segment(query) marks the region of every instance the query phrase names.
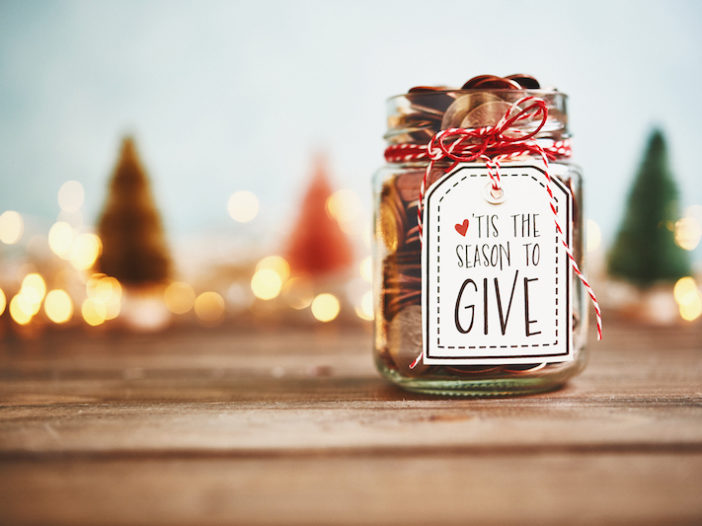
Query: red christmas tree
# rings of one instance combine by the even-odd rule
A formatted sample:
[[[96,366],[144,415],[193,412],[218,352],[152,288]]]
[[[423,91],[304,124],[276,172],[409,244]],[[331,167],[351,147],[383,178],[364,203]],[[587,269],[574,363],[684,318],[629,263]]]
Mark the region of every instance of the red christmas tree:
[[[315,278],[346,270],[352,262],[352,251],[350,242],[336,220],[328,213],[327,202],[332,193],[332,190],[327,173],[325,159],[319,155],[316,159],[312,178],[301,205],[299,217],[290,237],[287,257],[293,274]]]

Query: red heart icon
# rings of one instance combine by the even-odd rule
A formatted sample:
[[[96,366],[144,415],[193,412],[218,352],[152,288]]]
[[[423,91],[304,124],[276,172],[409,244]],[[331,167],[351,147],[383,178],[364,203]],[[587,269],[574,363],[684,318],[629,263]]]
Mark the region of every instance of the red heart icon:
[[[468,219],[464,219],[464,221],[460,224],[456,224],[455,227],[456,231],[461,235],[465,237],[469,225],[469,221]]]

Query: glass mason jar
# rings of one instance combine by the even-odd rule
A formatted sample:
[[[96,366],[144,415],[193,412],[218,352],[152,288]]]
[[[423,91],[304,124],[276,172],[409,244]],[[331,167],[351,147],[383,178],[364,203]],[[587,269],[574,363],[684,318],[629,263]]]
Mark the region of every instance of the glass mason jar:
[[[377,368],[386,379],[410,391],[446,395],[473,396],[505,396],[548,391],[559,387],[583,369],[586,361],[586,297],[575,274],[571,278],[572,360],[560,362],[536,361],[532,363],[485,363],[478,365],[428,365],[416,360],[422,353],[422,252],[417,215],[420,186],[427,167],[428,160],[386,163],[374,176],[373,189],[375,207],[374,220],[374,357]],[[558,91],[537,90],[412,90],[406,94],[392,97],[387,101],[388,128],[384,137],[388,145],[403,144],[426,145],[437,131],[451,127],[474,128],[485,126],[494,126],[510,105],[529,94],[545,101],[548,109],[548,119],[535,138],[548,141],[567,141],[570,136],[567,124],[566,95]],[[580,169],[566,159],[558,157],[549,164],[549,173],[569,189],[572,195],[572,235],[570,247],[580,268],[583,262],[582,210],[582,182]],[[452,161],[444,160],[435,163],[427,181],[427,188],[444,175]],[[483,110],[472,111],[481,105]]]

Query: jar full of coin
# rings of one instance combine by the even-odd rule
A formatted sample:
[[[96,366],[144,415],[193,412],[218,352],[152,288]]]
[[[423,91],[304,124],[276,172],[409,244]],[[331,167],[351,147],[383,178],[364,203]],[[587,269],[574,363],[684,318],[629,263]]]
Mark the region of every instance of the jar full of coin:
[[[599,307],[583,272],[582,220],[582,180],[580,168],[571,162],[571,136],[568,126],[566,94],[554,89],[545,89],[530,75],[482,76],[472,78],[459,89],[443,86],[420,86],[387,100],[386,164],[374,175],[374,238],[375,362],[383,377],[408,390],[434,394],[480,396],[516,395],[556,389],[585,366],[586,300],[593,299],[600,333]]]

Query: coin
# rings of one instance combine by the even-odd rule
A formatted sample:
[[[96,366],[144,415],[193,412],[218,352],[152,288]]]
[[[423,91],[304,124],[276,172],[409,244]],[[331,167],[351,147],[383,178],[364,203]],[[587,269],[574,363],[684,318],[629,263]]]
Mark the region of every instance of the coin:
[[[425,92],[444,91],[450,89],[446,86],[416,86],[409,89],[407,93],[420,93]]]
[[[455,100],[448,108],[444,114],[441,124],[441,129],[446,129],[454,127],[459,127],[466,116],[470,112],[474,109],[486,103],[501,100],[497,95],[482,91],[462,95]]]
[[[512,74],[504,78],[507,79],[512,80],[519,84],[522,88],[527,89],[540,89],[540,84],[537,79],[532,76],[524,74]]]
[[[473,77],[466,82],[461,89],[465,90],[469,89],[473,89],[476,84],[482,81],[487,80],[501,79],[502,78],[494,75],[484,74],[485,75],[480,75]]]
[[[473,128],[487,126],[495,126],[500,120],[513,106],[505,101],[500,100],[498,101],[490,101],[475,108],[466,115],[460,123],[460,127],[465,128]]]
[[[449,88],[442,86],[433,87],[427,86],[418,86],[410,89],[408,93],[405,97],[409,102],[413,110],[427,115],[431,115],[440,118],[455,99],[455,95],[447,91]]]
[[[488,78],[477,81],[470,89],[522,89],[520,85],[516,82],[512,80],[504,78]]]
[[[381,195],[381,199],[380,208],[378,216],[378,229],[387,249],[390,253],[394,253],[397,249],[401,240],[404,235],[404,216],[400,209],[399,197],[391,180],[384,185]]]
[[[398,313],[389,324],[387,342],[390,355],[402,374],[417,376],[426,370],[428,366],[420,360],[414,369],[408,368],[422,352],[422,319],[421,306],[413,305],[405,308]]]

